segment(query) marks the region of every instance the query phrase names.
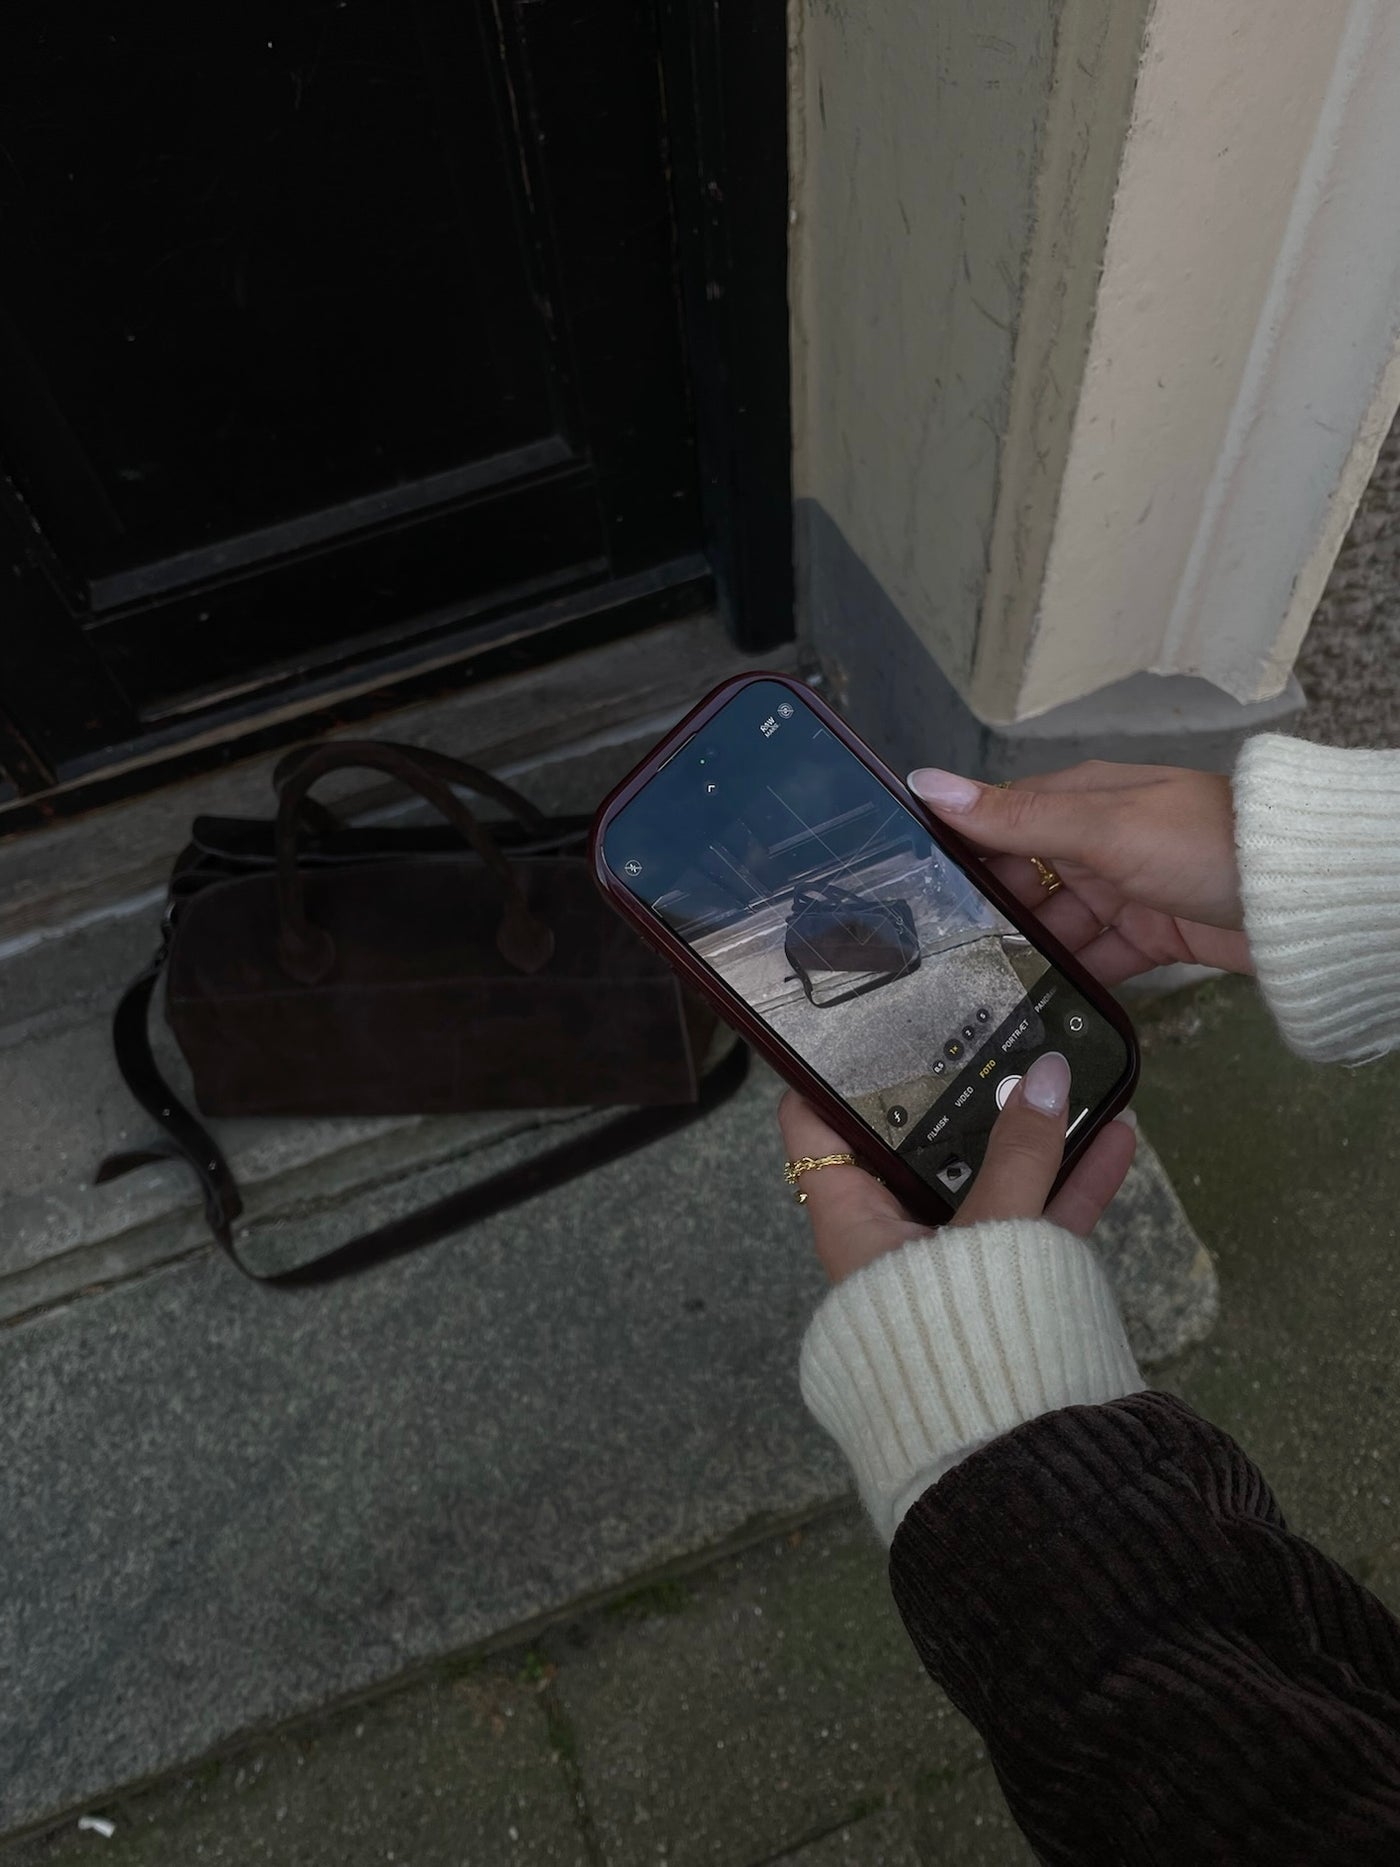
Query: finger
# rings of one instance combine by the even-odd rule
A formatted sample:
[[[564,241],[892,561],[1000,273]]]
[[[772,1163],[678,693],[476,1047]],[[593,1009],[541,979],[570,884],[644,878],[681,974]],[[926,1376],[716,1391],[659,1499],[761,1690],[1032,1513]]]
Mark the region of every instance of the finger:
[[[1075,955],[1092,975],[1110,987],[1151,969],[1162,961],[1144,951],[1119,929],[1105,923],[1097,909],[1070,883],[1048,895],[1036,871],[1022,856],[995,856],[986,859],[986,865],[1023,905],[1033,909],[1041,925]],[[1112,905],[1101,885],[1088,884],[1089,894],[1098,894],[1104,907]]]
[[[1069,792],[1126,790],[1151,782],[1160,782],[1164,774],[1164,767],[1100,760],[1089,760],[1050,772],[1027,775],[1007,782],[1006,789]]]
[[[912,1220],[894,1194],[860,1166],[842,1165],[809,1171],[801,1177],[800,1189],[808,1194],[807,1207],[818,1255],[834,1282],[875,1257],[925,1230]],[[779,1123],[788,1157],[793,1160],[851,1151],[848,1144],[797,1091],[789,1091],[778,1106]]]
[[[1046,1208],[1046,1217],[1076,1235],[1087,1238],[1119,1190],[1136,1154],[1136,1116],[1123,1115],[1108,1123],[1093,1140]]]
[[[1064,876],[1065,885],[1058,890],[1047,892],[1038,872],[1026,858],[1014,855],[989,857],[985,865],[1020,903],[1034,912],[1043,926],[1070,951],[1076,952],[1099,934],[1105,924]]]
[[[1104,985],[1112,987],[1153,969],[1162,962],[1161,958],[1149,956],[1115,928],[1107,928],[1084,946],[1077,955],[1082,965]]]
[[[1036,1059],[1008,1100],[992,1131],[983,1165],[951,1224],[962,1226],[989,1219],[1040,1217],[1044,1209],[1063,1157],[1070,1076],[1069,1062],[1059,1052],[1049,1052]]]
[[[1135,904],[1128,904],[1118,917],[1119,930],[1136,946],[1145,947],[1151,938],[1153,952],[1161,962],[1177,960],[1214,966],[1227,970],[1247,973],[1253,970],[1248,938],[1243,930],[1213,925],[1167,914]]]
[[[794,1089],[783,1096],[778,1109],[779,1125],[789,1159],[814,1158],[852,1151],[849,1143],[834,1130],[811,1104]],[[801,1188],[814,1198],[821,1181],[824,1201],[844,1186],[846,1195],[881,1190],[874,1178],[860,1167],[843,1165],[812,1174],[810,1183]]]
[[[913,771],[908,778],[910,789],[942,818],[981,847],[1010,854],[1077,861],[1104,873],[1112,868],[1108,855],[1115,823],[1116,793],[1110,789],[1067,791],[1001,789],[932,767]]]
[[[1185,920],[1177,920],[1192,961],[1197,963],[1243,974],[1252,974],[1255,969],[1252,951],[1247,933],[1242,929],[1221,928]]]

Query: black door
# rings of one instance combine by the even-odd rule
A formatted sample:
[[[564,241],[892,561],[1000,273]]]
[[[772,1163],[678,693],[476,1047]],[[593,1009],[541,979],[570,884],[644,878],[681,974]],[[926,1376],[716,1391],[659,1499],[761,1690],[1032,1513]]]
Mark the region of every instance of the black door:
[[[654,0],[150,0],[120,9],[91,0],[12,0],[0,63],[0,191],[5,263],[0,289],[0,455],[7,596],[0,617],[0,751],[12,798],[60,785],[402,667],[450,660],[463,646],[615,603],[633,589],[690,589],[704,570]]]

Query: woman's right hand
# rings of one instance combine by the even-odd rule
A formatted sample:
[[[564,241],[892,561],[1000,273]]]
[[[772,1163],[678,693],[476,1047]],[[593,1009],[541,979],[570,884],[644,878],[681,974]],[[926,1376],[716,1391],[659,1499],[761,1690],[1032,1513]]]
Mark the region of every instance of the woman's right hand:
[[[984,852],[996,876],[1105,984],[1112,985],[1158,965],[1185,961],[1241,972],[1253,971],[1242,915],[1230,781],[1224,776],[1191,770],[1093,761],[998,788],[932,768],[911,773],[909,786],[938,816]],[[1030,857],[1054,866],[1065,886],[1048,895]]]

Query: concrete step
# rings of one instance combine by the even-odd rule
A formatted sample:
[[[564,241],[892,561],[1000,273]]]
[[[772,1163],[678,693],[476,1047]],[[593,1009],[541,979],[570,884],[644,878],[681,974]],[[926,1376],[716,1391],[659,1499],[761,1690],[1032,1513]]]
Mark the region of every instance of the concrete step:
[[[414,1255],[323,1291],[275,1294],[249,1284],[210,1250],[0,1331],[0,1405],[9,1447],[0,1478],[0,1665],[10,1685],[0,1710],[0,1834],[456,1652],[494,1641],[703,1551],[813,1516],[847,1493],[844,1465],[801,1408],[796,1379],[797,1344],[824,1287],[782,1176],[773,1113],[780,1084],[759,1068],[738,1098],[677,1137]],[[1154,1353],[1196,1338],[1213,1316],[1214,1274],[1148,1150],[1102,1241],[1140,1343]],[[418,1204],[425,1187],[413,1177],[379,1190],[381,1211]]]
[[[191,1176],[179,1165],[150,1167],[103,1188],[91,1186],[92,1170],[105,1153],[148,1139],[151,1125],[130,1100],[110,1054],[110,1015],[120,991],[154,949],[168,871],[196,813],[268,814],[270,757],[0,847],[0,1157],[6,1164],[0,1192],[0,1321],[15,1319],[88,1288],[144,1273],[202,1247],[208,1238]],[[466,756],[519,784],[546,810],[587,811],[706,687],[745,666],[714,618],[682,621],[510,681],[506,680],[377,721],[376,733]],[[541,1117],[491,1116],[444,1119],[253,1121],[220,1124],[218,1136],[247,1195],[249,1242],[260,1229],[304,1225],[338,1199],[348,1204],[412,1173],[462,1158]],[[416,818],[425,808],[370,773],[331,780],[327,792],[364,821]],[[158,1013],[152,1022],[158,1058],[188,1103],[189,1077]]]
[[[749,665],[712,615],[673,622],[536,669],[403,709],[356,726],[339,737],[385,737],[433,747],[487,765],[500,776],[526,784],[542,809],[575,808],[595,799],[607,778],[628,768],[624,747],[657,736],[710,686]],[[142,897],[163,888],[172,858],[185,841],[191,818],[201,813],[266,815],[269,805],[268,775],[278,755],[255,757],[142,798],[0,844],[0,959],[23,948],[27,938],[61,936],[92,918],[142,911]],[[373,774],[330,778],[318,796],[353,798],[360,809],[386,803],[390,813],[401,807],[402,794]],[[765,665],[793,667],[797,652],[790,646],[769,652]]]

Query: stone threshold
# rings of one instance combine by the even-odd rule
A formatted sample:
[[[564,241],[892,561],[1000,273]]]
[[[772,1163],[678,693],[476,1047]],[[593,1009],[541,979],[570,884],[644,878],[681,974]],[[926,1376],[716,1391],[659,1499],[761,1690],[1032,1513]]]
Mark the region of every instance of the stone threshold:
[[[109,1019],[121,989],[153,950],[169,867],[197,813],[268,814],[271,755],[0,847],[0,1157],[10,1163],[0,1193],[0,1325],[186,1257],[209,1242],[196,1187],[182,1164],[156,1164],[101,1188],[90,1183],[99,1158],[149,1138],[150,1125],[125,1092],[111,1054]],[[679,621],[533,671],[375,721],[372,734],[450,751],[511,780],[545,810],[586,811],[708,687],[747,665],[714,617]],[[495,1164],[501,1141],[560,1116],[519,1113],[439,1118],[244,1121],[213,1124],[245,1194],[248,1238],[299,1229],[330,1244],[370,1226],[385,1194],[416,1175],[444,1189]],[[326,793],[365,822],[423,815],[425,807],[372,773],[329,780]],[[188,1075],[156,1009],[151,1023],[157,1057],[173,1085],[191,1104]],[[769,665],[795,666],[794,649],[770,653]]]

